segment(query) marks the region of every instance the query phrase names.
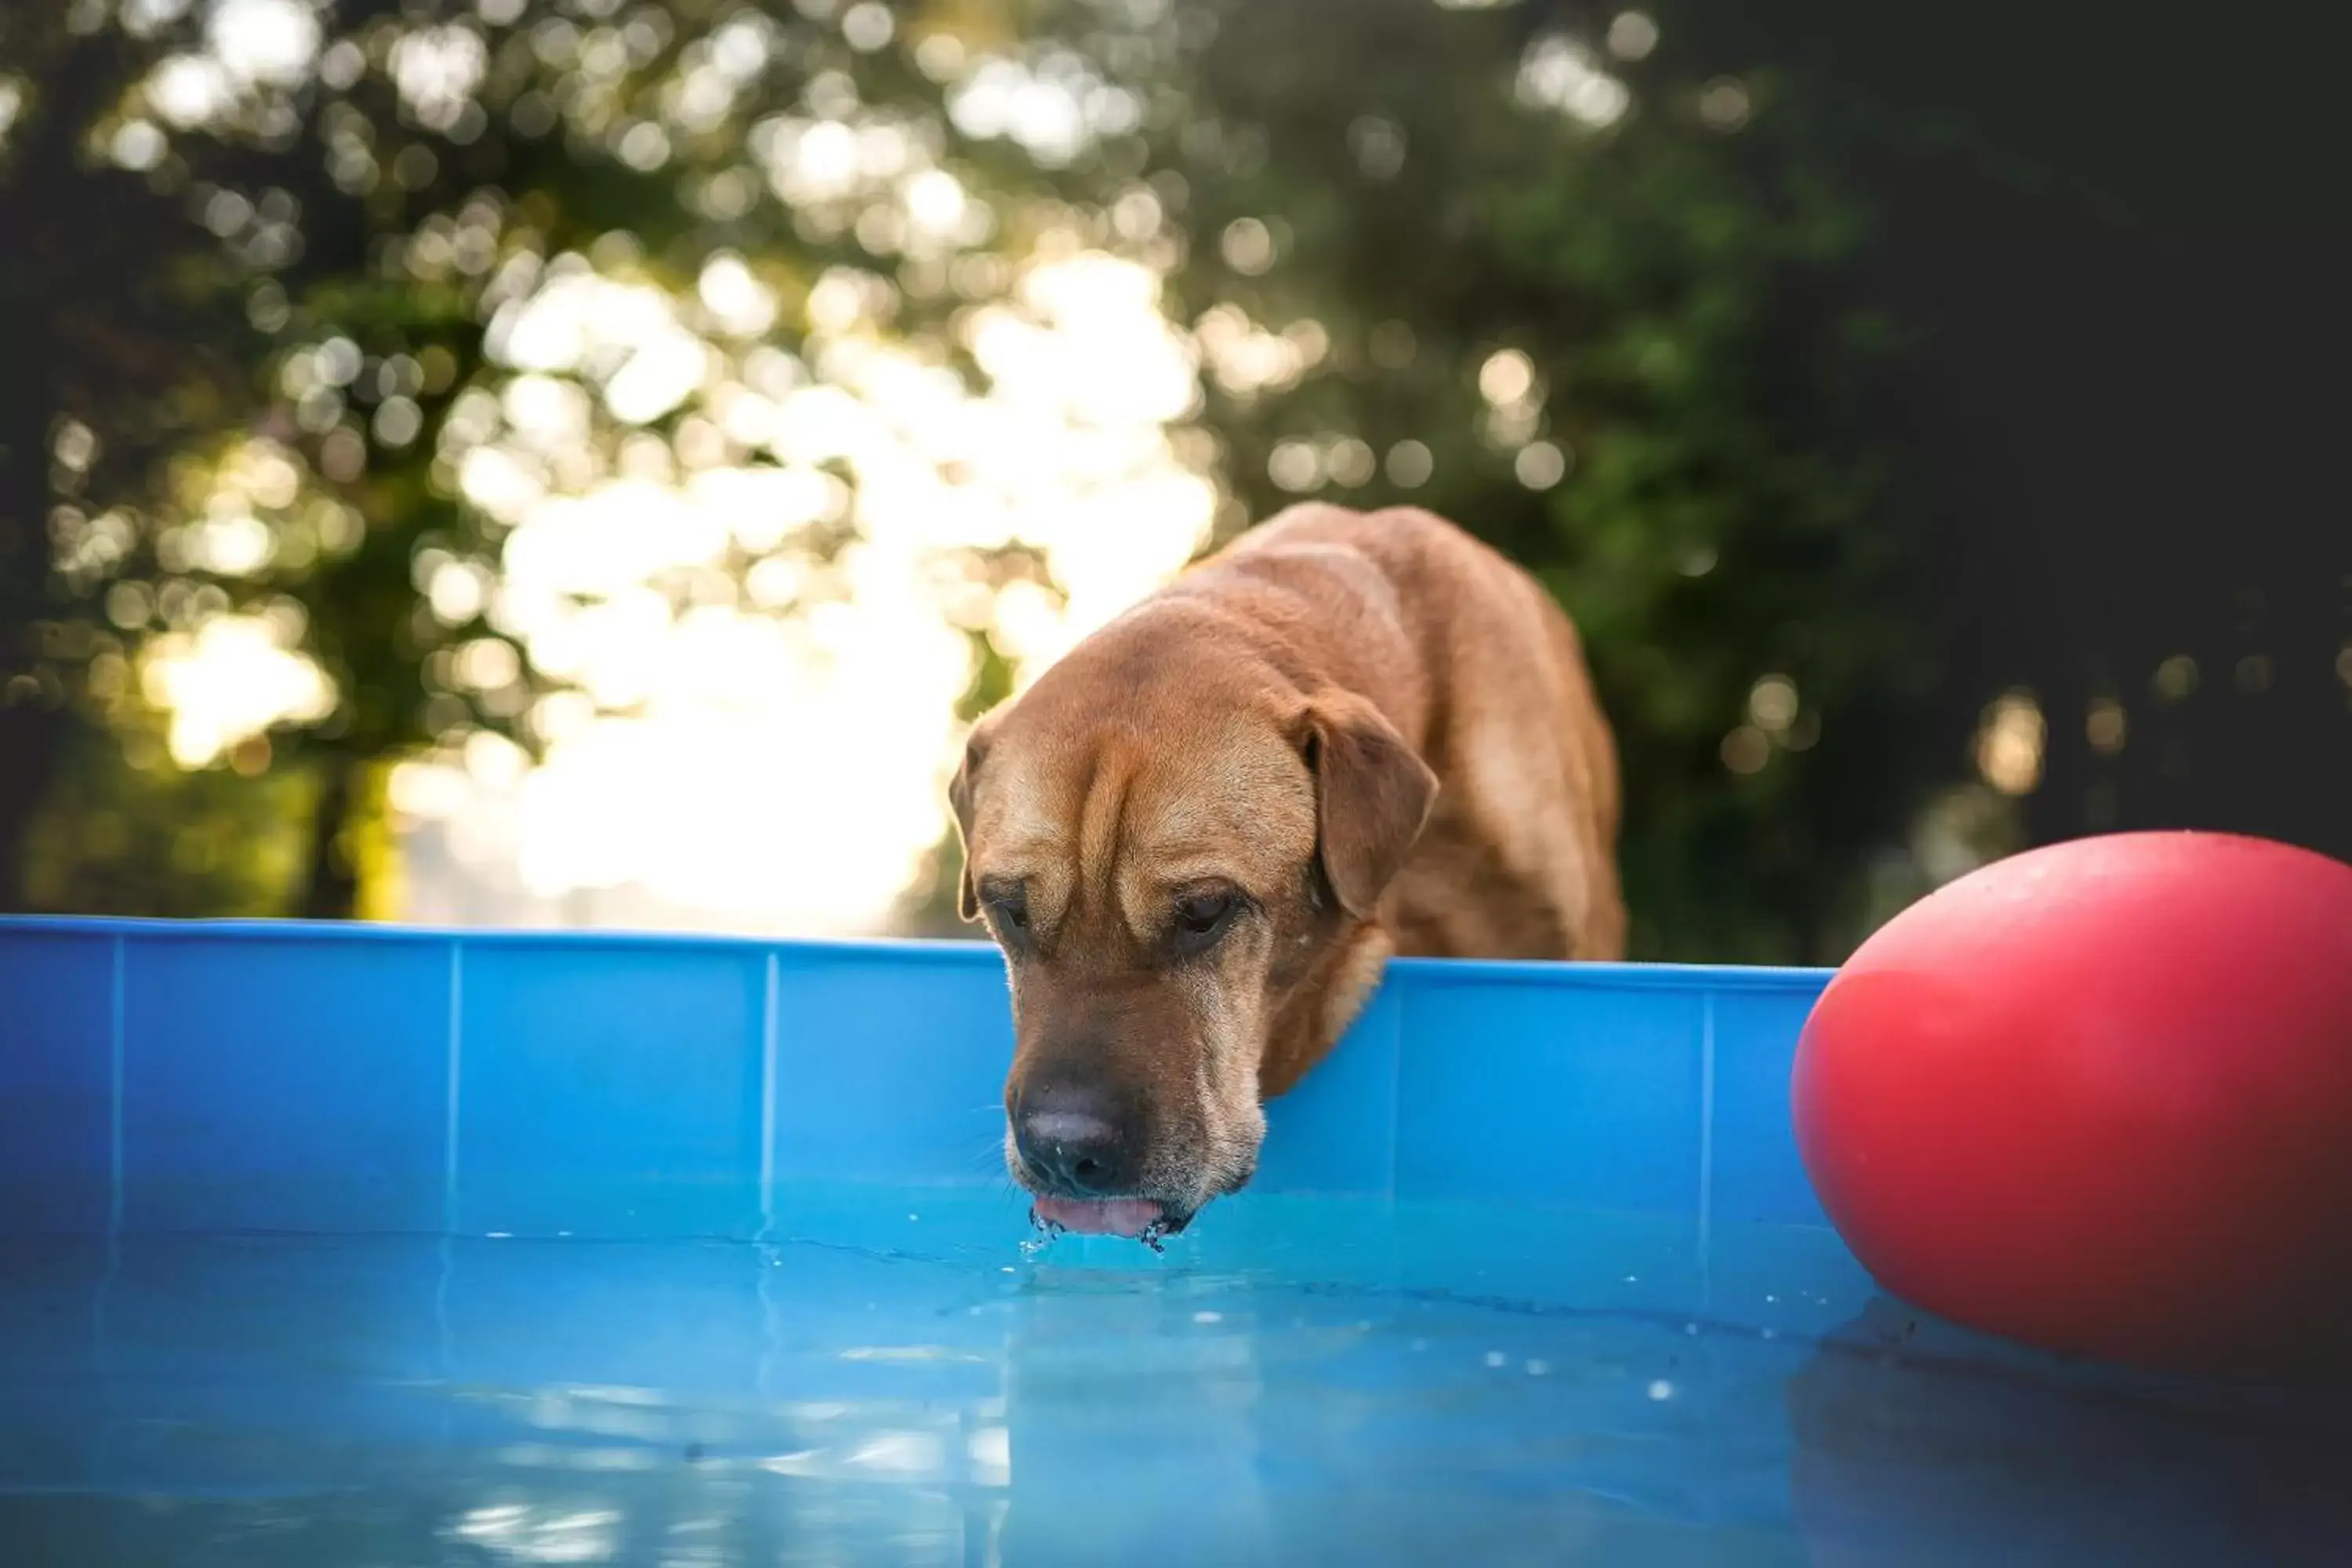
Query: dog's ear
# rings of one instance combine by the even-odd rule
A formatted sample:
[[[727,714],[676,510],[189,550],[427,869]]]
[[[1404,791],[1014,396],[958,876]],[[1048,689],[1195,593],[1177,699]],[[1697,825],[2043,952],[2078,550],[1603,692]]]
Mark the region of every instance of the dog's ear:
[[[1323,871],[1343,909],[1360,919],[1370,918],[1385,888],[1402,868],[1421,833],[1440,787],[1436,776],[1373,705],[1351,693],[1326,693],[1309,701],[1304,714],[1300,744],[1317,787],[1318,853]]]
[[[949,788],[949,797],[959,837],[963,863],[960,872],[957,907],[960,917],[968,922],[979,919],[980,910],[971,866],[974,795],[978,772],[987,748],[988,725],[985,717],[969,734],[960,764]]]

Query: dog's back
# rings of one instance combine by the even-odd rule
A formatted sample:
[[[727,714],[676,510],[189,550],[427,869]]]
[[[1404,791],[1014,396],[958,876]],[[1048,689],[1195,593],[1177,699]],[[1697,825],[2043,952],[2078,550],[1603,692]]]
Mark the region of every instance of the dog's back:
[[[1429,956],[1608,960],[1623,956],[1626,923],[1615,860],[1620,809],[1617,756],[1572,625],[1555,602],[1528,574],[1452,523],[1415,508],[1368,512],[1306,504],[1270,519],[1181,581],[1179,592],[1229,598],[1248,581],[1277,580],[1316,610],[1280,630],[1379,705],[1441,779],[1441,794],[1418,846],[1392,887],[1384,918],[1401,953]]]

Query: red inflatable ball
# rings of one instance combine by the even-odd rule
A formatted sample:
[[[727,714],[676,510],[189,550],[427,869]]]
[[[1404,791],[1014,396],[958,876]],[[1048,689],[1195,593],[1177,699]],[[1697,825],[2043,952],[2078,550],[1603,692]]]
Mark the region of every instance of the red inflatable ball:
[[[2120,835],[2059,844],[1988,866],[1908,909],[1862,945],[1830,984],[1802,1031],[1793,1077],[1795,1135],[1830,1221],[1882,1286],[1916,1305],[1968,1325],[2065,1352],[2195,1371],[2275,1371],[2341,1351],[2352,1332],[2352,866],[2271,841],[2199,833]]]

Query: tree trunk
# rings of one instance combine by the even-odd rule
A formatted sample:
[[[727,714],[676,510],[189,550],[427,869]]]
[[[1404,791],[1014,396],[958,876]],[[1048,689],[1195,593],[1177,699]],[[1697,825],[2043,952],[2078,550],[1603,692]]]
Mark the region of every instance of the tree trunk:
[[[0,355],[7,369],[0,377],[0,912],[27,909],[28,833],[58,775],[63,755],[86,721],[69,708],[41,647],[41,623],[58,615],[47,521],[51,500],[49,438],[60,404],[59,354],[54,342],[55,279],[70,274],[68,231],[58,216],[68,203],[80,155],[79,134],[127,79],[120,32],[110,26],[90,40],[70,41],[54,18],[46,28],[29,18],[11,35],[17,65],[37,76],[28,112],[12,132],[9,160],[0,178]]]
[[[26,881],[31,848],[29,839],[32,822],[47,797],[76,722],[68,713],[37,699],[0,708],[0,912],[23,912],[32,908]]]
[[[358,895],[358,869],[351,856],[347,832],[359,795],[360,761],[337,751],[327,755],[312,821],[308,858],[308,878],[299,913],[304,919],[341,921],[354,918]]]

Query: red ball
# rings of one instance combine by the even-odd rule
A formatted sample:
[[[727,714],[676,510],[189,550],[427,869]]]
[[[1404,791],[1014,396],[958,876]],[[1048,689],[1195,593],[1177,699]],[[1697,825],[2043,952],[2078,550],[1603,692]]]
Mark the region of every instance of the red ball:
[[[2028,852],[1980,869],[1908,909],[1863,944],[1828,987],[1802,1030],[1792,1079],[1796,1141],[1827,1215],[1858,1258],[1890,1293],[1969,1326],[2067,1352],[2197,1370],[2251,1370],[2339,1347],[2352,1321],[2352,866],[2270,841],[2196,832],[2087,838]]]

